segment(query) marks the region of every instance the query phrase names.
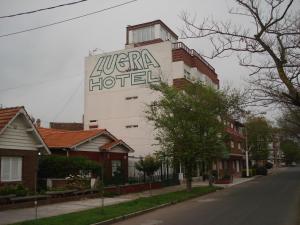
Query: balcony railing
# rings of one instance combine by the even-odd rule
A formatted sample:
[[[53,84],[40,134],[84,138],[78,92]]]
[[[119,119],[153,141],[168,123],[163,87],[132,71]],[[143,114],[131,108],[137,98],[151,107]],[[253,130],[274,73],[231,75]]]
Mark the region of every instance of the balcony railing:
[[[194,56],[198,58],[200,60],[206,65],[213,71],[215,71],[215,69],[201,56],[198,52],[193,49],[188,48],[184,43],[180,42],[177,42],[172,44],[172,49],[183,49],[187,52],[192,56]]]

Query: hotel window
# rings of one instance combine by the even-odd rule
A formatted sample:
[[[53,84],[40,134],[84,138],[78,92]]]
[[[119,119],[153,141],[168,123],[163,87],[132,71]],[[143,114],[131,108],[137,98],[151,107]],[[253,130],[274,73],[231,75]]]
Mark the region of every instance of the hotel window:
[[[139,97],[137,96],[129,96],[131,97],[126,97],[125,100],[130,100],[137,99]]]
[[[8,181],[6,182],[15,181],[21,181],[22,179],[22,157],[1,157],[1,181]]]
[[[238,160],[236,160],[236,171],[239,172],[240,172],[240,165]]]
[[[234,148],[234,142],[232,140],[230,143],[231,148]]]
[[[188,79],[191,79],[191,75],[190,72],[185,69],[184,70],[184,77]]]
[[[160,31],[160,36],[163,41],[164,41],[168,40],[172,42],[176,42],[175,38],[167,31],[163,28],[161,26]]]
[[[238,143],[238,148],[240,151],[241,147],[241,143]]]
[[[111,161],[112,165],[112,176],[115,176],[115,173],[117,173],[119,168],[121,168],[121,160],[113,160]]]
[[[127,125],[124,127],[129,128],[138,128],[138,125],[134,124],[136,125]]]
[[[219,161],[219,169],[223,170],[223,162],[221,161]]]
[[[133,30],[133,42],[136,43],[143,42],[151,40],[155,39],[154,38],[154,26],[150,26],[150,27],[141,28],[136,30]]]

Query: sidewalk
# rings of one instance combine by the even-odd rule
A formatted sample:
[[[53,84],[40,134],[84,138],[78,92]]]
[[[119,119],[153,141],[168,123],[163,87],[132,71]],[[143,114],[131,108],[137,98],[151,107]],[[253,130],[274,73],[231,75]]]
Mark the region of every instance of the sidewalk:
[[[88,199],[77,201],[73,201],[61,203],[39,206],[37,212],[38,218],[42,218],[75,212],[89,209],[99,207],[101,206],[101,198],[96,198],[92,199]],[[111,198],[104,198],[104,206],[116,204],[136,199],[142,197],[147,197],[151,195],[158,195],[170,192],[180,191],[186,189],[185,184],[173,186],[152,190],[150,195],[150,191],[135,193],[128,194],[117,197]],[[35,207],[29,208],[9,210],[0,212],[0,225],[15,223],[27,220],[31,220],[35,219]],[[236,178],[232,184],[228,185],[218,185],[226,188],[249,181],[256,178]],[[193,182],[193,187],[200,186],[206,186],[209,184],[206,182]]]

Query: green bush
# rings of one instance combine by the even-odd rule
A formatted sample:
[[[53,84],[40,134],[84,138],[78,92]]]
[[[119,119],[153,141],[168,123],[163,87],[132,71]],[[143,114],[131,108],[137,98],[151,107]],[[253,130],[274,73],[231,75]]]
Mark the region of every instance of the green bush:
[[[81,189],[79,190],[88,189],[90,186],[90,180],[85,178],[80,177],[82,176],[77,175],[75,176],[69,176],[67,179],[67,186],[65,186],[69,189]]]
[[[163,187],[171,186],[175,185],[179,185],[180,183],[179,179],[177,178],[179,177],[176,177],[168,179],[162,181],[161,183]]]
[[[127,183],[128,182],[130,184],[135,184],[140,183],[138,178],[132,177],[128,177]]]
[[[15,194],[17,196],[25,196],[29,194],[29,192],[27,188],[25,188],[22,184],[18,184],[16,185],[7,185],[0,188],[0,195],[4,195]]]
[[[226,180],[231,179],[231,175],[227,174],[224,174],[221,179],[222,179]]]
[[[39,161],[39,178],[64,178],[69,176],[82,175],[82,176],[86,175],[90,172],[98,175],[101,174],[101,167],[99,163],[90,160],[83,157],[70,157],[50,155],[51,156],[43,156]]]
[[[114,196],[119,196],[120,194],[116,191],[104,191],[103,196],[109,198],[116,197]]]

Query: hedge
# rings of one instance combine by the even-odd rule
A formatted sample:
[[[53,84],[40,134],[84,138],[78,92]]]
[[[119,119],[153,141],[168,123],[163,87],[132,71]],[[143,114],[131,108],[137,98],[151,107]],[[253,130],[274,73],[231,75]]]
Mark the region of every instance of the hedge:
[[[90,160],[83,157],[70,157],[50,155],[51,156],[42,156],[39,161],[39,178],[64,178],[70,176],[79,175],[79,174],[92,172],[94,174],[101,174],[101,165],[98,163]]]

